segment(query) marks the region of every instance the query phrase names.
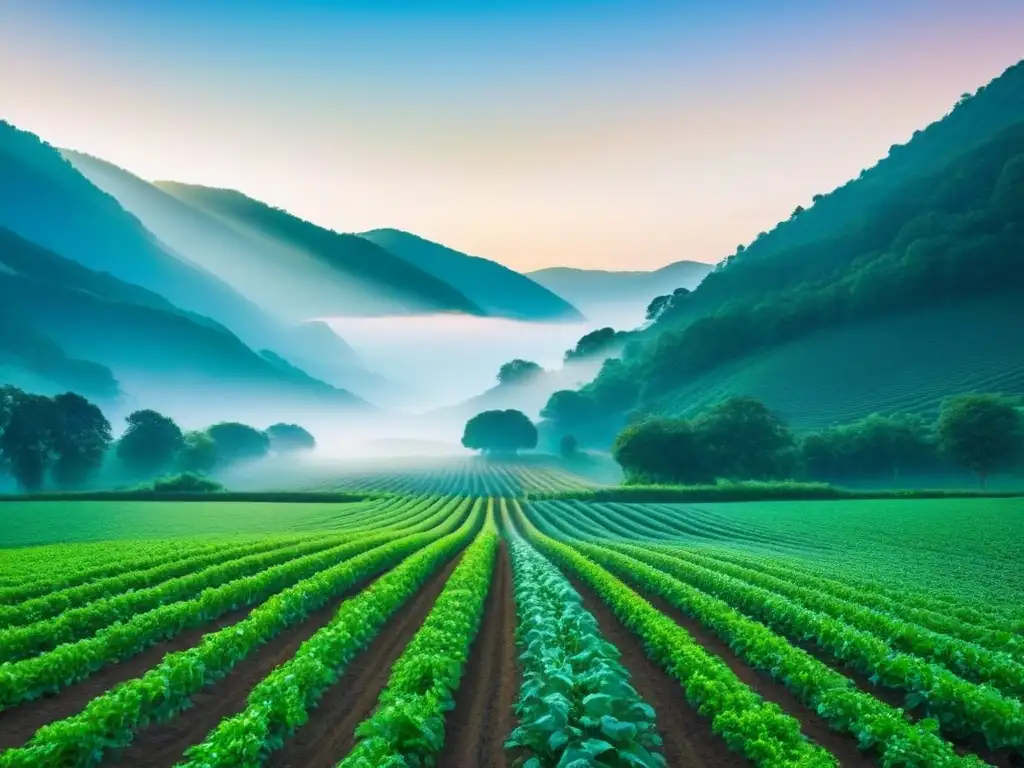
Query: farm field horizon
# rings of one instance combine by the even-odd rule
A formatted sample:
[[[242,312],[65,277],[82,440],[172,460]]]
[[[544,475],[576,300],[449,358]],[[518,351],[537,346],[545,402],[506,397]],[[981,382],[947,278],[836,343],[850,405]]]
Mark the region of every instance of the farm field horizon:
[[[543,491],[595,487],[528,463],[493,468],[477,461],[427,483],[427,474],[395,476],[405,491],[350,502],[120,501],[7,501],[0,543],[0,765],[374,766],[391,765],[488,766],[588,764],[661,766],[911,765],[1018,766],[1024,754],[1024,577],[1014,565],[1024,529],[1024,498],[993,498],[651,503],[529,499],[524,486]]]

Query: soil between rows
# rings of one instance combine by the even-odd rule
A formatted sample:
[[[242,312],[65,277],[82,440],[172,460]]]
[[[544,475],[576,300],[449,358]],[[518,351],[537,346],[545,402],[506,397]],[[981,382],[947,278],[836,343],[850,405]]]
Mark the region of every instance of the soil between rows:
[[[47,724],[78,714],[91,700],[123,682],[139,677],[151,668],[158,665],[166,654],[188,649],[198,644],[203,636],[244,619],[253,608],[247,607],[230,612],[199,627],[187,630],[170,639],[154,644],[128,659],[106,665],[90,676],[57,692],[0,712],[0,750],[21,746],[33,736],[38,729]]]
[[[341,677],[325,693],[311,712],[308,722],[287,740],[282,749],[272,754],[267,764],[273,768],[332,768],[355,747],[355,728],[373,713],[380,693],[387,683],[392,667],[423,623],[452,572],[461,559],[461,552],[439,569],[399,610],[384,626],[368,648],[355,658]]]
[[[724,741],[712,733],[710,721],[700,715],[687,701],[680,683],[647,656],[642,640],[623,625],[599,597],[577,577],[566,573],[572,585],[582,597],[584,606],[596,618],[603,636],[619,650],[622,663],[630,673],[630,682],[647,703],[655,708],[657,729],[663,740],[663,753],[670,768],[696,767],[721,768],[748,767],[753,764],[743,756],[728,749]]]
[[[507,543],[503,538],[479,631],[471,647],[467,664],[455,697],[455,707],[447,716],[445,726],[445,744],[437,764],[446,768],[506,768],[511,762],[502,744],[517,724],[513,709],[518,696],[520,681],[515,642],[516,613],[514,599],[512,573]]]

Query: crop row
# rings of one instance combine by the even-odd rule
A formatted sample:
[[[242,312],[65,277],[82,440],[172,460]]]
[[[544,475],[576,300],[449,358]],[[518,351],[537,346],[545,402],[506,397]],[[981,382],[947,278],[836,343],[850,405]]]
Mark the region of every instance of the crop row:
[[[434,763],[444,743],[445,713],[454,707],[454,693],[458,687],[473,641],[479,629],[492,576],[499,540],[494,522],[493,500],[489,503],[485,527],[469,547],[449,579],[423,624],[392,668],[388,682],[381,694],[375,712],[356,729],[357,745],[339,764],[339,768],[374,768],[387,765],[428,765]]]
[[[633,545],[608,544],[607,548],[627,555],[723,601],[795,641],[810,640],[839,661],[849,664],[882,686],[910,691],[917,695],[908,698],[909,705],[921,704],[941,721],[943,729],[954,735],[979,734],[992,749],[1024,747],[1024,702],[1001,695],[995,688],[972,684],[940,666],[915,656],[895,651],[881,639],[824,614],[806,608],[766,589],[747,584],[732,577]],[[581,544],[582,551],[591,552],[590,547]]]
[[[703,714],[711,718],[713,731],[723,737],[730,748],[745,755],[757,765],[774,768],[799,765],[804,768],[833,767],[838,764],[831,754],[804,738],[798,721],[782,712],[777,705],[765,701],[737,678],[722,660],[710,654],[681,627],[656,609],[620,580],[567,544],[543,535],[520,513],[515,521],[526,530],[529,539],[555,562],[574,573],[592,588],[628,628],[643,640],[652,658],[681,683],[688,699]]]
[[[267,568],[253,575],[208,588],[191,600],[170,603],[131,617],[78,642],[64,644],[46,653],[24,660],[0,664],[0,709],[52,692],[92,674],[106,664],[129,658],[154,643],[171,638],[187,628],[199,626],[239,607],[252,605],[295,583],[343,560],[393,540],[401,534],[394,530],[385,530],[373,537],[337,538],[341,543],[328,549]],[[442,523],[452,510],[435,501],[425,509],[420,523],[408,529],[404,533],[425,532]]]
[[[169,719],[188,707],[192,695],[227,675],[234,666],[256,648],[361,582],[383,571],[413,553],[449,534],[461,524],[465,506],[465,502],[456,510],[446,510],[444,522],[432,531],[400,537],[343,562],[319,569],[311,576],[276,594],[257,607],[242,621],[205,636],[198,645],[185,651],[166,655],[161,663],[140,677],[126,682],[94,699],[78,715],[43,726],[25,747],[0,752],[0,768],[37,768],[41,765],[91,766],[101,761],[106,750],[129,744],[137,728],[147,723]]]
[[[654,549],[702,567],[722,573],[789,598],[812,610],[820,611],[886,640],[896,649],[935,661],[950,670],[973,681],[988,683],[1010,696],[1021,696],[1024,692],[1024,667],[1009,654],[997,651],[921,627],[895,616],[861,606],[837,596],[825,587],[813,589],[749,569],[704,557],[700,554],[678,548],[653,545]],[[1018,639],[1006,632],[1008,644]]]
[[[662,743],[655,729],[655,711],[629,683],[629,674],[619,661],[618,649],[602,638],[595,617],[585,609],[580,596],[557,568],[513,530],[507,522],[518,618],[516,636],[523,677],[516,709],[519,724],[505,745],[527,749],[541,765],[567,765],[579,760],[590,766],[600,757],[601,764],[644,766],[665,766],[664,759],[656,749]]]
[[[309,708],[313,707],[327,688],[335,682],[350,660],[376,636],[389,618],[409,599],[442,564],[465,546],[479,528],[483,518],[483,501],[478,499],[473,512],[458,530],[421,548],[356,596],[344,602],[332,620],[303,643],[291,659],[274,670],[253,689],[243,712],[222,721],[202,742],[188,749],[183,767],[198,768],[213,765],[260,766],[271,751],[280,746],[288,735],[307,720]]]
[[[44,620],[97,599],[115,596],[130,590],[141,590],[171,579],[232,560],[310,542],[309,536],[291,536],[289,537],[270,537],[259,542],[240,545],[224,545],[213,550],[146,569],[133,571],[68,588],[22,602],[16,605],[0,606],[0,629],[25,625]]]

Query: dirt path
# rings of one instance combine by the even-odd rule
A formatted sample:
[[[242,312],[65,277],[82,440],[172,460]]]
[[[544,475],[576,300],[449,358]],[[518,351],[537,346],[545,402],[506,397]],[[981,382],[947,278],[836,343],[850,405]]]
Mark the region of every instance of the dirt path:
[[[749,767],[753,764],[740,754],[728,750],[724,741],[712,733],[710,721],[702,716],[687,702],[680,683],[649,658],[639,637],[626,628],[596,594],[576,577],[566,574],[583,599],[584,605],[597,619],[602,635],[620,651],[622,663],[630,673],[631,684],[656,711],[657,730],[664,740],[663,752],[670,768],[698,767],[717,768]]]
[[[43,725],[78,714],[91,700],[123,682],[141,676],[151,668],[159,664],[167,653],[185,650],[198,644],[203,635],[237,622],[246,617],[251,609],[247,607],[226,614],[200,627],[183,632],[171,639],[158,643],[123,661],[106,665],[89,677],[60,691],[0,712],[0,750],[23,745]]]
[[[428,581],[399,611],[384,627],[368,648],[354,659],[340,679],[328,689],[312,711],[308,722],[286,741],[284,747],[272,754],[267,764],[275,768],[333,768],[355,745],[354,730],[361,722],[372,714],[381,691],[387,683],[391,668],[422,624],[461,557],[457,556],[441,568]]]
[[[224,678],[193,696],[191,707],[168,721],[155,723],[138,731],[132,743],[123,750],[110,753],[103,764],[150,768],[158,766],[171,766],[180,761],[186,748],[202,741],[223,718],[232,716],[244,709],[249,692],[272,670],[292,657],[301,644],[331,620],[342,602],[363,587],[363,583],[346,592],[344,596],[308,616],[305,620],[285,630],[247,656]]]
[[[877,763],[872,757],[860,751],[854,736],[833,731],[827,722],[812,709],[805,705],[782,684],[773,680],[770,676],[751,667],[711,630],[658,597],[645,596],[657,609],[670,617],[691,634],[705,649],[725,662],[738,678],[766,700],[776,703],[785,712],[800,721],[801,729],[806,736],[836,756],[842,766],[873,766]]]
[[[506,541],[502,542],[479,633],[472,645],[466,669],[455,698],[455,707],[448,715],[445,726],[446,740],[438,764],[447,768],[506,768],[510,763],[502,744],[516,724],[513,708],[518,695],[520,681],[514,635],[516,622],[511,565]]]

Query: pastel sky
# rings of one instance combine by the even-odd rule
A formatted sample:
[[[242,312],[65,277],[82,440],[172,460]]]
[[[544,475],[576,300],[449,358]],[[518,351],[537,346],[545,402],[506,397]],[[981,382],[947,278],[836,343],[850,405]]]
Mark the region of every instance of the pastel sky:
[[[631,269],[654,268],[679,259],[717,261],[818,194],[836,187],[948,110],[963,91],[972,91],[1024,56],[1024,3],[1019,0],[774,0],[446,0],[290,0],[0,0],[0,117],[59,145],[98,155],[142,176],[235,188],[323,225],[346,232],[393,225],[523,270],[555,265]]]

